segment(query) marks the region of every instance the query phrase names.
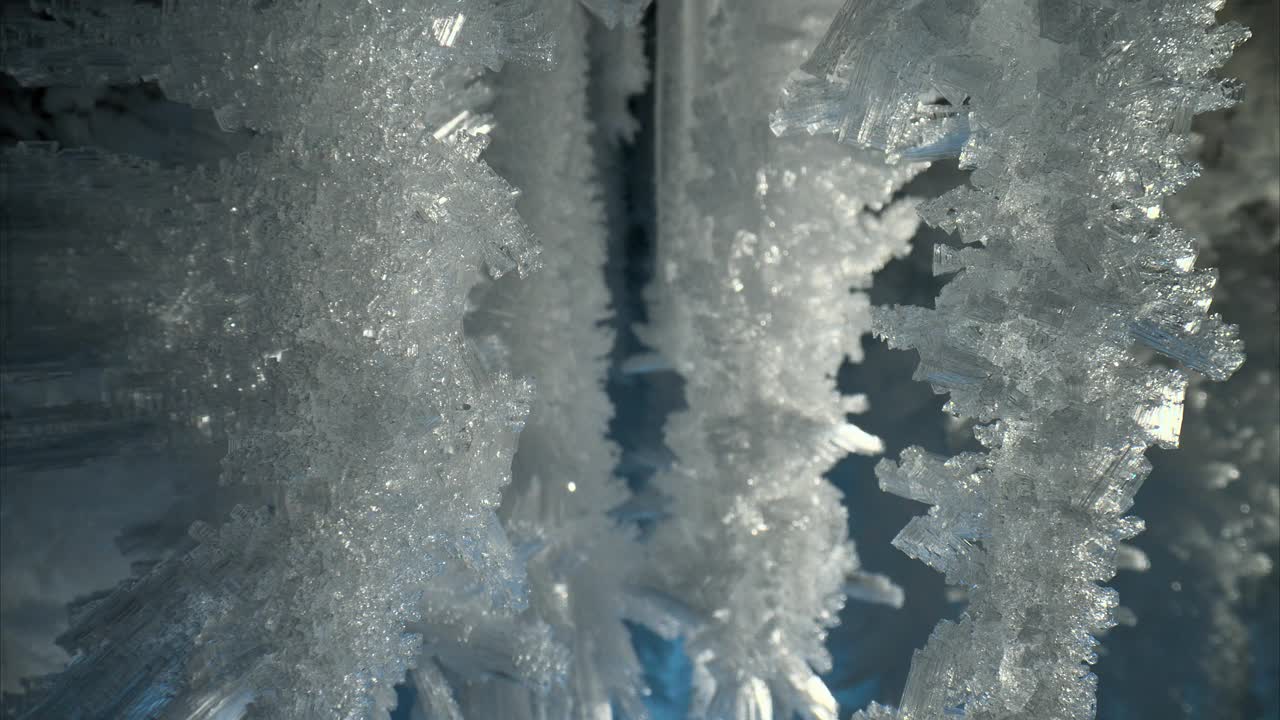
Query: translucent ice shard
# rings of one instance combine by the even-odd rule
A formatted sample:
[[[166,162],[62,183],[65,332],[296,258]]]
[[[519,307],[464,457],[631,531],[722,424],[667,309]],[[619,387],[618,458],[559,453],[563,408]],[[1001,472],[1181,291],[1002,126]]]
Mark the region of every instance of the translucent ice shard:
[[[1234,329],[1206,314],[1215,276],[1195,268],[1191,241],[1161,215],[1162,200],[1196,173],[1185,157],[1189,116],[1228,104],[1227,86],[1210,75],[1246,34],[1235,26],[1214,27],[1214,2],[1029,2],[1025,0],[921,0],[900,4],[849,0],[791,84],[772,124],[777,132],[836,133],[846,144],[882,150],[903,161],[954,154],[972,172],[969,183],[921,206],[923,219],[973,245],[935,254],[938,273],[954,273],[932,309],[894,306],[875,313],[875,330],[894,347],[914,348],[921,354],[917,377],[950,394],[949,411],[985,423],[978,435],[987,452],[941,460],[913,450],[879,468],[883,488],[934,506],[900,533],[894,544],[968,589],[969,605],[959,623],[943,623],[915,658],[897,717],[924,720],[948,717],[1054,720],[1093,718],[1094,635],[1115,623],[1116,596],[1098,584],[1114,575],[1121,541],[1139,532],[1141,523],[1123,516],[1150,466],[1141,455],[1150,444],[1177,444],[1187,381],[1184,372],[1152,367],[1142,345],[1215,380],[1228,376],[1242,361]],[[887,711],[876,707],[862,717],[884,717]]]
[[[905,249],[916,224],[910,203],[889,204],[892,194],[917,168],[888,166],[879,152],[850,155],[827,138],[773,138],[766,118],[789,71],[817,36],[832,2],[695,2],[658,5],[658,244],[656,278],[649,290],[651,321],[641,336],[684,380],[688,408],[669,417],[664,434],[676,461],[655,476],[654,486],[669,499],[667,513],[647,543],[652,562],[639,583],[648,608],[643,618],[661,633],[682,634],[694,666],[694,717],[834,720],[837,703],[817,674],[830,667],[824,639],[843,604],[845,589],[864,599],[897,603],[901,592],[883,579],[861,577],[839,493],[822,475],[847,452],[874,453],[882,449],[879,440],[848,423],[845,414],[866,403],[840,397],[833,376],[843,357],[860,358],[860,337],[869,328],[870,308],[865,293],[873,272]]]

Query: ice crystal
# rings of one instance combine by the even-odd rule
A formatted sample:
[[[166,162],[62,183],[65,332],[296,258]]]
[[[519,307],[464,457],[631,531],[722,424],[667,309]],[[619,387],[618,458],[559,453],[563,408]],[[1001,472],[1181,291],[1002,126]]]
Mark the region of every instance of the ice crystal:
[[[512,484],[504,490],[501,517],[510,537],[526,554],[530,594],[529,607],[515,622],[524,632],[543,627],[564,663],[560,678],[532,678],[506,670],[524,648],[512,645],[493,657],[476,656],[489,646],[472,641],[434,659],[452,678],[457,711],[466,718],[551,718],[608,720],[617,706],[627,718],[643,718],[641,671],[623,621],[627,580],[635,573],[642,555],[632,533],[609,514],[629,496],[624,483],[612,474],[618,455],[616,446],[602,436],[613,410],[603,388],[613,335],[606,327],[609,295],[604,283],[606,227],[595,153],[597,135],[626,132],[625,125],[596,129],[588,118],[589,37],[619,44],[622,52],[637,45],[635,28],[602,31],[575,0],[559,0],[542,4],[555,39],[555,64],[549,69],[509,66],[495,76],[494,141],[483,156],[501,176],[523,190],[515,206],[541,245],[540,269],[527,277],[506,276],[475,288],[467,328],[477,342],[497,349],[514,374],[530,377],[538,388],[514,459]],[[643,87],[643,64],[638,72],[635,66],[601,68],[610,74],[594,89],[598,96],[616,92],[615,105]],[[644,57],[623,55],[623,63]]]
[[[873,271],[904,250],[915,223],[911,205],[888,200],[916,168],[888,166],[875,151],[850,157],[826,138],[773,139],[767,115],[788,72],[817,34],[831,4],[685,2],[658,6],[658,259],[644,339],[684,381],[688,408],[671,416],[664,432],[676,462],[652,483],[668,500],[668,515],[646,543],[653,561],[641,584],[647,621],[660,632],[685,635],[694,667],[694,716],[710,718],[835,717],[836,701],[816,674],[830,667],[823,640],[844,602],[846,580],[864,597],[901,602],[890,583],[865,580],[848,537],[842,498],[822,475],[847,452],[878,453],[882,443],[845,419],[866,402],[838,394],[833,376],[843,357],[860,358],[859,338],[870,326],[870,306],[864,293]]]
[[[1274,87],[1234,125],[1268,164],[1244,161],[1230,142],[1209,165],[1244,191],[1180,190],[1194,175],[1192,117],[1232,105],[1235,86],[1212,77],[1246,32],[1214,23],[1214,0],[698,0],[664,3],[657,12],[657,264],[642,352],[621,363],[622,374],[669,371],[682,377],[686,405],[667,420],[665,458],[639,458],[658,472],[638,496],[626,487],[604,386],[613,334],[604,277],[612,146],[640,129],[628,106],[647,81],[638,22],[647,0],[228,0],[212,3],[36,0],[0,10],[5,72],[73,106],[108,82],[150,88],[209,127],[151,145],[70,132],[94,150],[31,142],[3,150],[6,257],[36,269],[12,307],[64,309],[56,322],[93,330],[90,364],[17,362],[6,347],[3,397],[32,411],[4,427],[5,466],[33,473],[111,453],[114,473],[156,447],[220,461],[220,482],[203,472],[147,499],[165,527],[124,526],[112,564],[79,580],[107,583],[135,560],[130,580],[71,603],[66,671],[33,680],[8,714],[26,718],[385,718],[407,678],[418,718],[644,719],[648,690],[627,621],[680,640],[691,661],[695,719],[836,720],[825,638],[847,599],[902,606],[903,590],[859,566],[839,493],[823,476],[845,453],[879,454],[883,442],[849,421],[868,401],[838,393],[834,372],[868,330],[921,356],[916,376],[950,397],[946,409],[986,449],[945,457],[912,447],[876,468],[881,488],[931,506],[897,535],[895,546],[941,572],[968,607],[916,653],[899,708],[872,703],[857,718],[1086,720],[1094,715],[1092,664],[1104,631],[1144,620],[1102,585],[1119,569],[1148,570],[1170,554],[1197,573],[1185,594],[1205,601],[1208,685],[1215,698],[1239,696],[1246,634],[1239,599],[1271,566],[1280,531],[1275,323],[1274,282],[1243,275],[1219,287],[1207,258],[1275,259],[1275,226],[1254,227],[1256,208],[1280,206]],[[919,218],[953,236],[933,249],[933,271],[946,282],[935,308],[869,306],[871,274],[905,250]],[[1144,522],[1126,514],[1151,466],[1144,453],[1187,437],[1200,449],[1167,476],[1194,504],[1142,512],[1171,529],[1131,544]],[[927,202],[894,199],[904,182],[936,160],[958,160],[969,182]],[[1242,364],[1236,330],[1209,312],[1211,296],[1258,349]]]
[[[1219,384],[1192,377],[1189,385],[1182,451],[1153,458],[1154,474],[1136,506],[1148,520],[1150,530],[1136,541],[1152,555],[1152,573],[1125,583],[1124,598],[1136,613],[1137,629],[1116,634],[1103,644],[1109,655],[1099,670],[1102,685],[1099,714],[1104,716],[1121,702],[1153,716],[1174,718],[1247,707],[1259,699],[1258,715],[1275,714],[1280,690],[1268,680],[1251,688],[1247,678],[1265,673],[1267,630],[1250,628],[1258,623],[1257,599],[1275,586],[1276,552],[1280,545],[1280,389],[1276,375],[1280,350],[1276,318],[1280,276],[1280,131],[1274,119],[1280,115],[1279,59],[1275,53],[1278,8],[1274,4],[1241,2],[1227,6],[1226,16],[1249,23],[1255,34],[1221,71],[1244,84],[1242,104],[1197,118],[1193,129],[1204,138],[1196,150],[1205,171],[1165,205],[1177,224],[1195,233],[1202,249],[1199,261],[1221,265],[1222,280],[1214,289],[1214,308],[1237,323],[1249,354],[1245,363],[1228,381]],[[1130,648],[1136,641],[1167,657],[1170,670],[1152,674]],[[1152,632],[1172,616],[1189,618],[1175,635]],[[1205,689],[1196,701],[1185,688]]]
[[[1098,585],[1115,573],[1119,543],[1143,529],[1141,521],[1124,515],[1150,466],[1142,454],[1149,445],[1175,446],[1179,438],[1186,373],[1146,362],[1144,347],[1217,380],[1227,377],[1242,362],[1234,330],[1206,313],[1216,274],[1194,268],[1195,250],[1189,237],[1162,217],[1161,200],[1195,174],[1184,158],[1191,116],[1230,103],[1229,91],[1209,74],[1246,35],[1236,26],[1213,27],[1215,2],[1028,2],[1024,0],[926,0],[892,8],[875,0],[849,0],[792,82],[773,128],[837,133],[851,145],[879,148],[902,160],[958,156],[971,182],[921,206],[923,220],[958,236],[965,246],[936,248],[935,273],[952,275],[933,308],[893,307],[876,312],[875,330],[894,347],[912,347],[921,354],[917,377],[950,394],[947,410],[982,422],[974,432],[987,451],[940,459],[914,448],[877,469],[884,489],[933,506],[901,531],[894,544],[968,589],[969,605],[959,623],[943,622],[915,657],[898,716],[915,720],[947,717],[1092,718],[1094,682],[1085,665],[1095,659],[1095,634],[1114,623],[1115,593]]]
[[[8,205],[22,209],[9,227],[35,244],[54,216],[83,257],[66,266],[107,276],[117,287],[88,285],[78,304],[75,274],[58,287],[87,320],[117,312],[138,319],[137,361],[178,368],[175,384],[194,396],[195,423],[217,423],[230,439],[223,480],[251,500],[224,524],[196,524],[188,548],[118,590],[79,608],[62,643],[77,655],[65,673],[48,683],[32,717],[114,716],[221,717],[248,711],[263,717],[373,717],[395,701],[391,689],[421,650],[423,627],[452,627],[451,598],[465,594],[473,607],[510,614],[526,604],[522,567],[495,512],[531,392],[462,333],[468,291],[477,281],[528,266],[531,253],[508,186],[477,160],[490,125],[480,111],[490,95],[481,72],[517,47],[544,56],[537,15],[519,3],[440,3],[425,6],[376,3],[341,9],[302,3],[152,6],[127,3],[89,10],[60,2],[45,13],[5,23],[13,51],[5,59],[18,77],[33,82],[155,77],[172,96],[214,110],[224,127],[248,126],[262,138],[260,145],[214,168],[165,168],[92,152],[20,147],[9,154]],[[549,674],[556,659],[529,652],[521,660],[521,672]],[[529,647],[541,651],[536,629],[525,633]]]

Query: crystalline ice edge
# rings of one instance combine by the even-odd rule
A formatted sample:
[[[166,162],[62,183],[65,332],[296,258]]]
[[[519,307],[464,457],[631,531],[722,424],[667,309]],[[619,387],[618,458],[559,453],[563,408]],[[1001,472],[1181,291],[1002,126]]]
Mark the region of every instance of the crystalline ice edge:
[[[694,668],[695,718],[835,718],[836,702],[816,673],[830,667],[824,639],[851,588],[865,599],[901,602],[889,583],[860,576],[840,495],[822,475],[847,452],[876,453],[881,442],[846,421],[865,402],[838,394],[833,376],[843,357],[860,358],[859,338],[869,327],[868,287],[872,273],[892,257],[905,253],[916,219],[909,203],[888,204],[892,194],[917,168],[888,166],[879,152],[851,155],[826,138],[772,139],[766,119],[782,84],[835,6],[826,2],[696,2],[658,4],[657,129],[658,252],[656,278],[649,290],[650,319],[640,336],[684,379],[688,409],[670,416],[664,434],[676,463],[656,475],[652,485],[669,499],[668,513],[646,544],[652,558],[637,590],[638,617],[661,634],[683,634]]]
[[[155,76],[172,96],[215,110],[224,126],[247,125],[265,142],[216,168],[165,168],[94,152],[20,147],[6,155],[6,207],[23,208],[9,228],[22,234],[79,233],[81,256],[57,259],[69,272],[59,291],[79,303],[86,320],[108,313],[136,317],[138,365],[177,369],[172,379],[232,441],[223,469],[229,492],[248,500],[225,524],[193,526],[187,548],[116,591],[77,608],[63,643],[77,655],[66,672],[45,682],[28,716],[265,717],[379,717],[395,702],[391,689],[421,651],[420,627],[456,627],[449,602],[459,594],[497,614],[518,612],[526,603],[522,564],[496,514],[531,391],[461,332],[468,290],[482,278],[530,267],[532,254],[509,187],[478,161],[488,130],[483,65],[513,54],[545,55],[537,17],[525,3],[378,3],[330,8],[322,4],[167,4],[162,8],[126,3],[91,10],[59,2],[46,17],[6,23],[6,32],[61,36],[9,46],[5,64],[29,82]],[[535,631],[522,634],[527,648],[516,667],[529,675],[555,664]],[[77,283],[105,261],[109,284]]]
[[[1118,631],[1104,641],[1108,659],[1100,668],[1099,716],[1106,717],[1123,703],[1144,716],[1178,718],[1248,707],[1261,718],[1276,713],[1280,692],[1272,681],[1247,681],[1265,672],[1265,655],[1255,645],[1275,640],[1276,632],[1258,628],[1260,611],[1252,599],[1277,585],[1275,556],[1280,545],[1280,389],[1276,374],[1280,267],[1275,260],[1280,243],[1280,102],[1277,6],[1271,3],[1233,2],[1219,15],[1251,25],[1254,34],[1220,71],[1244,84],[1244,101],[1228,110],[1198,117],[1193,130],[1204,137],[1197,149],[1204,171],[1163,206],[1176,223],[1195,235],[1202,251],[1198,262],[1221,266],[1222,279],[1214,289],[1214,308],[1239,325],[1241,337],[1249,351],[1245,364],[1224,384],[1192,378],[1188,389],[1182,451],[1153,458],[1154,470],[1138,506],[1148,521],[1148,531],[1134,541],[1152,555],[1152,573],[1128,581],[1121,594],[1136,614],[1137,628]],[[1198,707],[1183,707],[1173,689],[1191,688],[1203,697]],[[1186,617],[1177,634],[1160,634],[1152,630],[1177,617]],[[1148,673],[1151,647],[1164,658],[1159,673]]]
[[[1214,27],[1214,1],[1068,2],[1013,0],[924,0],[903,4],[850,0],[801,71],[793,76],[783,107],[772,117],[775,131],[836,132],[845,142],[907,160],[954,150],[972,181],[920,207],[923,219],[975,245],[940,255],[939,273],[959,272],[943,289],[934,309],[894,307],[875,312],[875,331],[894,347],[914,347],[921,355],[917,377],[950,394],[949,411],[987,424],[977,435],[988,450],[944,459],[909,450],[899,463],[884,461],[878,471],[885,488],[934,506],[906,527],[894,543],[968,589],[969,605],[959,623],[943,623],[915,657],[897,717],[924,720],[947,717],[1081,719],[1094,716],[1094,635],[1114,623],[1115,593],[1098,585],[1115,573],[1118,543],[1142,530],[1140,520],[1123,516],[1150,467],[1142,454],[1150,444],[1177,444],[1187,375],[1146,362],[1143,345],[1219,381],[1242,363],[1234,330],[1206,312],[1216,275],[1195,268],[1191,239],[1161,216],[1162,200],[1196,173],[1185,157],[1189,117],[1230,103],[1228,87],[1210,76],[1246,34],[1236,26]],[[879,707],[861,717],[892,715]]]
[[[597,129],[588,118],[589,34],[600,33],[622,53],[639,48],[639,28],[617,28],[605,34],[576,0],[553,0],[541,5],[555,45],[551,68],[509,65],[494,76],[493,141],[482,157],[521,193],[515,206],[541,247],[539,271],[522,278],[510,275],[476,286],[466,323],[468,335],[479,344],[497,348],[513,374],[531,377],[537,389],[514,459],[512,483],[505,489],[499,514],[508,535],[527,558],[529,606],[513,623],[514,636],[543,632],[562,663],[553,677],[543,678],[509,670],[528,649],[497,637],[496,654],[483,656],[489,645],[473,639],[462,646],[428,650],[451,683],[459,712],[466,718],[609,720],[617,707],[625,718],[644,719],[643,678],[623,618],[627,580],[636,573],[643,554],[631,530],[608,514],[629,497],[624,482],[612,474],[618,459],[617,446],[603,437],[613,411],[604,387],[613,335],[607,327],[609,296],[604,279],[606,228],[596,157],[597,141],[611,142],[628,129],[625,121]],[[641,91],[647,79],[642,54],[632,52],[610,60],[638,66],[603,68],[603,85],[589,90],[625,108],[627,96]],[[477,635],[489,620],[474,621]]]

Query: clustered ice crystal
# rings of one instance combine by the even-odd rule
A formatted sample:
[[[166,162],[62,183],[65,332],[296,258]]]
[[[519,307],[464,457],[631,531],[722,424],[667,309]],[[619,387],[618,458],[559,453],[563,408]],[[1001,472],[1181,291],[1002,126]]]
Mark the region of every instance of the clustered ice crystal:
[[[510,56],[542,57],[547,50],[541,14],[527,2],[343,3],[52,4],[39,13],[6,18],[7,66],[23,82],[104,82],[154,78],[171,97],[214,110],[223,127],[249,127],[263,142],[217,168],[167,169],[98,154],[19,146],[6,159],[29,171],[7,199],[26,214],[11,225],[22,233],[79,232],[92,258],[132,267],[149,319],[163,330],[163,342],[140,348],[141,359],[163,351],[192,364],[188,389],[205,413],[196,422],[226,421],[230,441],[223,482],[248,485],[265,505],[244,506],[223,526],[196,525],[193,545],[115,592],[79,608],[63,643],[77,655],[66,672],[49,682],[33,716],[234,717],[250,702],[261,717],[374,717],[395,703],[392,690],[421,649],[423,636],[405,630],[413,623],[446,622],[448,594],[467,594],[472,605],[514,612],[525,605],[524,573],[495,512],[532,392],[462,333],[469,289],[483,278],[523,272],[533,256],[509,186],[478,161],[491,125],[480,111],[491,95],[482,73]],[[519,658],[522,673],[550,674],[557,659],[528,651]],[[161,282],[178,284],[146,289],[141,268],[161,262]],[[544,649],[535,627],[509,640]]]
[[[638,592],[647,602],[639,617],[665,635],[683,635],[694,666],[694,718],[835,718],[837,703],[816,673],[830,668],[824,640],[849,592],[868,599],[900,604],[902,594],[885,579],[860,573],[839,493],[822,475],[848,452],[878,453],[882,443],[845,419],[866,406],[863,396],[841,397],[834,376],[843,358],[861,358],[860,338],[870,327],[870,307],[865,293],[874,271],[904,252],[917,221],[910,203],[889,203],[893,192],[920,168],[887,165],[882,153],[871,151],[852,157],[828,139],[775,139],[769,134],[768,115],[780,86],[835,7],[831,2],[714,2],[701,0],[658,5],[657,139],[658,242],[656,278],[648,293],[651,321],[640,336],[683,378],[687,408],[669,417],[664,437],[676,460],[654,478],[653,485],[667,500],[666,516],[645,544],[651,560]]]
[[[184,545],[118,588],[77,603],[62,644],[76,656],[65,672],[31,685],[27,717],[384,718],[408,672],[422,718],[645,718],[644,678],[623,619],[684,639],[693,664],[695,718],[836,720],[837,704],[818,674],[830,668],[824,639],[847,597],[900,606],[902,590],[859,567],[839,493],[822,475],[847,452],[879,454],[882,442],[848,421],[867,401],[838,393],[834,373],[868,329],[921,355],[918,377],[951,396],[948,411],[971,419],[984,450],[941,459],[915,447],[877,468],[882,488],[931,505],[894,542],[968,591],[969,606],[959,623],[944,622],[915,660],[899,709],[872,704],[858,718],[1092,718],[1094,639],[1121,615],[1114,593],[1098,584],[1144,557],[1123,542],[1143,529],[1126,511],[1149,468],[1145,449],[1178,444],[1188,382],[1226,379],[1242,362],[1234,329],[1207,313],[1216,275],[1196,268],[1195,243],[1167,220],[1162,200],[1192,178],[1190,118],[1232,103],[1231,87],[1210,77],[1246,33],[1214,22],[1215,1],[1198,0],[765,0],[664,2],[658,9],[658,264],[643,338],[665,365],[682,375],[688,407],[669,418],[665,438],[674,458],[639,499],[614,474],[619,450],[603,434],[613,410],[603,388],[612,336],[602,275],[606,219],[600,150],[636,129],[626,101],[644,86],[640,35],[633,26],[647,0],[234,0],[222,3],[38,2],[4,10],[5,69],[23,83],[87,85],[155,80],[170,98],[212,111],[239,151],[218,164],[166,163],[36,143],[5,150],[6,230],[58,272],[41,290],[76,311],[76,321],[121,326],[132,366],[159,375],[174,419],[228,444],[217,502],[236,505],[226,523],[196,523]],[[919,218],[957,237],[935,249],[935,273],[950,277],[934,309],[869,307],[871,274],[905,250]],[[1260,519],[1226,523],[1231,542],[1192,537],[1189,552],[1233,560],[1219,575],[1228,602],[1278,535],[1274,485],[1247,485]],[[969,183],[925,203],[893,197],[927,162],[948,158],[972,171]],[[1271,434],[1205,439],[1248,463],[1280,441]],[[1269,400],[1278,387],[1271,367],[1230,392]],[[1228,485],[1241,470],[1214,458],[1198,474]],[[663,509],[642,530],[627,513],[657,498]]]
[[[609,720],[615,704],[626,718],[644,718],[643,679],[623,618],[627,580],[635,573],[641,554],[632,531],[609,514],[629,497],[624,482],[612,474],[618,459],[617,447],[603,436],[613,412],[604,387],[613,334],[606,326],[609,296],[604,280],[606,221],[595,150],[629,131],[625,122],[596,129],[588,118],[589,40],[593,35],[623,51],[640,47],[637,27],[604,31],[575,0],[547,0],[541,7],[555,43],[552,68],[509,65],[494,76],[493,141],[483,157],[502,177],[522,191],[515,206],[541,247],[539,270],[522,278],[510,274],[475,287],[465,329],[473,341],[502,357],[498,363],[534,380],[537,390],[513,462],[511,484],[504,489],[499,516],[525,562],[529,588],[529,609],[508,621],[478,618],[467,635],[429,627],[422,634],[456,641],[456,647],[427,647],[429,658],[415,672],[427,718],[469,718]],[[562,658],[564,674],[551,682],[521,673],[519,654],[530,650],[508,639],[528,632],[547,635],[548,655]],[[595,95],[617,94],[610,102],[624,106],[627,96],[641,91],[647,79],[639,53],[622,58]],[[458,613],[476,612],[470,597],[460,597]],[[438,692],[446,677],[453,678],[452,694]]]
[[[1238,325],[1248,353],[1245,364],[1225,383],[1190,379],[1182,437],[1183,451],[1153,458],[1154,470],[1148,485],[1159,485],[1168,501],[1147,504],[1144,514],[1150,527],[1139,543],[1153,552],[1153,572],[1132,585],[1176,582],[1175,593],[1153,593],[1143,606],[1135,605],[1139,628],[1127,632],[1167,653],[1193,660],[1151,679],[1111,663],[1100,679],[1106,695],[1127,700],[1142,693],[1172,705],[1162,687],[1204,687],[1203,707],[1246,708],[1252,694],[1262,694],[1259,716],[1275,714],[1280,688],[1262,686],[1263,694],[1250,686],[1249,677],[1267,666],[1266,644],[1277,635],[1256,626],[1255,598],[1275,583],[1275,553],[1280,541],[1280,329],[1277,325],[1280,236],[1280,105],[1280,59],[1275,52],[1280,6],[1269,2],[1237,2],[1226,7],[1226,16],[1249,25],[1255,35],[1225,65],[1221,73],[1242,82],[1246,91],[1240,105],[1196,118],[1195,131],[1203,137],[1196,151],[1204,166],[1202,173],[1164,205],[1174,221],[1194,234],[1201,247],[1200,261],[1222,266],[1222,280],[1214,289],[1213,307]],[[1190,618],[1175,635],[1159,634],[1152,628],[1170,613]],[[1190,703],[1181,708],[1153,707],[1163,717],[1192,717],[1201,710]]]
[[[1196,0],[1109,2],[998,0],[927,0],[905,3],[849,0],[790,87],[774,122],[775,131],[837,132],[846,143],[882,149],[904,161],[958,156],[971,182],[920,206],[921,217],[966,244],[935,247],[935,274],[952,276],[933,308],[893,307],[876,312],[875,330],[894,347],[912,347],[921,354],[917,376],[950,395],[947,411],[976,420],[975,436],[988,449],[943,459],[913,448],[877,467],[883,489],[933,506],[928,515],[912,520],[894,541],[898,548],[944,573],[948,583],[967,588],[970,603],[959,623],[944,621],[914,659],[899,711],[875,705],[859,717],[1092,719],[1096,634],[1114,623],[1116,594],[1098,584],[1115,574],[1119,542],[1142,531],[1142,521],[1124,514],[1151,466],[1142,454],[1149,445],[1174,446],[1179,437],[1188,374],[1149,359],[1152,350],[1216,381],[1228,377],[1243,361],[1234,330],[1206,313],[1216,274],[1196,268],[1193,240],[1162,216],[1161,201],[1196,174],[1186,157],[1192,116],[1231,103],[1230,87],[1211,75],[1247,33],[1235,25],[1214,26],[1215,2]]]
[[[611,412],[602,385],[610,334],[598,328],[607,300],[600,273],[604,237],[587,121],[587,17],[577,3],[377,3],[356,10],[307,4],[151,8],[124,2],[101,13],[61,3],[5,24],[19,42],[7,62],[23,81],[97,83],[155,77],[170,96],[213,109],[224,129],[247,126],[264,140],[218,169],[165,168],[96,152],[21,146],[7,158],[29,179],[8,192],[25,209],[10,227],[34,239],[46,234],[90,257],[55,259],[87,274],[113,260],[115,283],[77,304],[83,319],[132,318],[133,360],[196,368],[173,379],[174,391],[195,393],[193,423],[231,437],[223,480],[251,487],[243,496],[270,503],[262,510],[237,509],[225,527],[193,527],[194,547],[116,591],[81,606],[63,643],[78,654],[68,671],[50,680],[32,714],[53,717],[88,712],[212,718],[252,711],[269,717],[375,717],[395,702],[390,688],[410,666],[431,711],[468,715],[600,717],[616,702],[640,717],[638,666],[617,608],[632,541],[606,514],[626,493],[610,475],[616,452],[601,434]],[[496,101],[483,72],[510,57],[531,60],[555,52],[555,70],[510,67],[496,75]],[[604,23],[635,19],[645,3],[595,3]],[[545,268],[532,280],[524,224],[546,241]],[[513,129],[481,159],[491,131],[490,105]],[[638,92],[644,72],[618,70],[620,93]],[[533,410],[514,461],[515,482],[499,498],[530,403]],[[623,30],[614,36],[636,63],[640,43]],[[520,200],[483,162],[528,191]],[[50,290],[74,301],[75,277]],[[517,374],[534,376],[537,400]]]

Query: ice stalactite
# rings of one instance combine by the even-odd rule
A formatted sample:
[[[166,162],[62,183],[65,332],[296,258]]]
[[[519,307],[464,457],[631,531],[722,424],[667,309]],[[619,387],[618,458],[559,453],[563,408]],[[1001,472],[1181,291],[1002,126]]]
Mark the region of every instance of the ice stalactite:
[[[1247,34],[1237,26],[1215,26],[1216,3],[1193,0],[1110,3],[1009,0],[926,0],[898,6],[876,0],[849,0],[794,80],[774,128],[834,132],[852,146],[880,148],[904,161],[957,155],[971,182],[921,206],[924,221],[958,235],[964,247],[936,246],[935,274],[954,274],[932,309],[896,306],[876,313],[875,330],[894,347],[912,347],[921,354],[917,377],[951,396],[946,410],[978,421],[974,434],[988,450],[942,459],[912,448],[877,468],[882,488],[934,506],[902,530],[894,544],[968,590],[969,604],[959,623],[943,622],[915,658],[899,710],[872,706],[861,717],[1082,719],[1094,716],[1095,634],[1114,624],[1116,593],[1100,585],[1115,574],[1119,542],[1140,533],[1143,522],[1125,514],[1151,466],[1142,454],[1150,446],[1178,443],[1188,371],[1222,381],[1243,361],[1234,330],[1206,312],[1217,274],[1196,267],[1194,242],[1162,216],[1162,200],[1196,174],[1186,157],[1191,117],[1231,103],[1229,87],[1211,75]],[[1186,369],[1150,361],[1153,351]]]
[[[170,370],[192,396],[196,422],[221,423],[231,445],[222,467],[229,494],[241,489],[250,500],[224,524],[197,524],[186,548],[119,589],[78,606],[62,643],[76,654],[70,667],[29,695],[30,717],[378,717],[395,701],[391,688],[419,656],[424,639],[410,627],[436,621],[437,594],[468,593],[472,602],[514,615],[526,602],[523,567],[496,514],[531,391],[462,332],[469,290],[483,279],[522,271],[534,255],[509,187],[479,160],[491,123],[482,111],[492,96],[483,71],[514,55],[541,57],[548,50],[540,15],[525,3],[377,3],[351,8],[308,3],[142,5],[124,2],[91,10],[58,3],[42,14],[6,15],[7,68],[23,82],[99,82],[155,78],[172,98],[213,109],[224,127],[249,126],[262,144],[212,169],[163,168],[98,153],[19,146],[6,160],[24,169],[7,187],[11,232],[38,235],[56,231],[86,240],[58,262],[86,273],[66,278],[60,290],[87,313],[139,311],[149,329],[132,360]],[[550,675],[556,658],[522,653],[520,672]],[[101,261],[124,268],[102,287],[90,270]],[[104,306],[131,296],[128,309]],[[528,647],[543,648],[531,630]]]
[[[669,417],[664,434],[676,461],[651,481],[667,501],[666,514],[646,543],[651,562],[639,586],[643,621],[667,636],[683,635],[694,666],[693,716],[703,718],[836,717],[836,702],[817,674],[830,666],[823,642],[848,593],[872,601],[901,602],[891,582],[860,572],[840,495],[823,474],[847,452],[878,453],[881,442],[845,419],[865,405],[861,396],[841,397],[834,376],[843,358],[860,358],[860,338],[870,327],[870,306],[864,293],[876,268],[905,251],[916,222],[910,203],[890,203],[892,193],[919,168],[887,165],[879,152],[852,155],[827,138],[773,138],[767,120],[783,83],[834,8],[830,3],[698,2],[659,4],[656,83],[658,238],[656,278],[649,292],[650,320],[640,336],[684,381],[688,408]]]
[[[1248,353],[1245,364],[1224,384],[1193,378],[1189,388],[1181,451],[1153,457],[1154,471],[1134,507],[1148,520],[1149,530],[1134,542],[1150,556],[1151,572],[1123,583],[1121,594],[1136,613],[1137,628],[1118,630],[1105,641],[1100,676],[1099,715],[1182,718],[1237,713],[1272,718],[1280,707],[1280,690],[1275,683],[1277,610],[1265,600],[1276,593],[1277,552],[1280,548],[1280,333],[1276,320],[1280,289],[1280,94],[1276,41],[1280,31],[1280,8],[1273,2],[1230,1],[1221,15],[1250,25],[1253,35],[1220,71],[1244,84],[1241,104],[1197,118],[1193,129],[1202,139],[1195,150],[1204,172],[1165,204],[1175,223],[1195,234],[1202,250],[1199,261],[1219,266],[1222,279],[1214,289],[1213,308],[1238,325]],[[1150,673],[1149,657],[1164,657],[1169,669]],[[1178,622],[1178,633],[1161,633],[1159,627]]]
[[[600,133],[612,136],[627,132],[626,97],[643,89],[645,70],[634,26],[604,31],[576,0],[558,0],[542,5],[555,45],[550,68],[509,65],[494,76],[494,139],[483,158],[521,193],[515,206],[541,247],[539,270],[525,277],[507,276],[477,286],[466,328],[475,343],[493,350],[514,375],[530,377],[537,390],[514,458],[512,483],[504,490],[500,516],[507,533],[525,557],[530,592],[528,609],[513,620],[514,628],[544,628],[550,648],[563,664],[555,678],[524,677],[508,670],[526,649],[514,644],[504,647],[491,619],[477,614],[466,634],[441,633],[470,640],[449,648],[429,648],[445,677],[453,678],[453,697],[442,717],[603,720],[617,707],[626,718],[643,719],[643,677],[623,621],[628,581],[636,573],[643,556],[632,528],[609,514],[629,498],[625,482],[614,474],[619,451],[605,436],[613,409],[604,388],[614,333],[608,328],[609,296],[604,277],[607,230],[596,152]],[[593,31],[617,46],[596,49],[621,65],[599,68],[593,76],[610,87],[589,88],[589,39]],[[589,92],[613,98],[614,122],[598,126],[588,117]],[[490,642],[475,642],[481,633],[493,635]]]

